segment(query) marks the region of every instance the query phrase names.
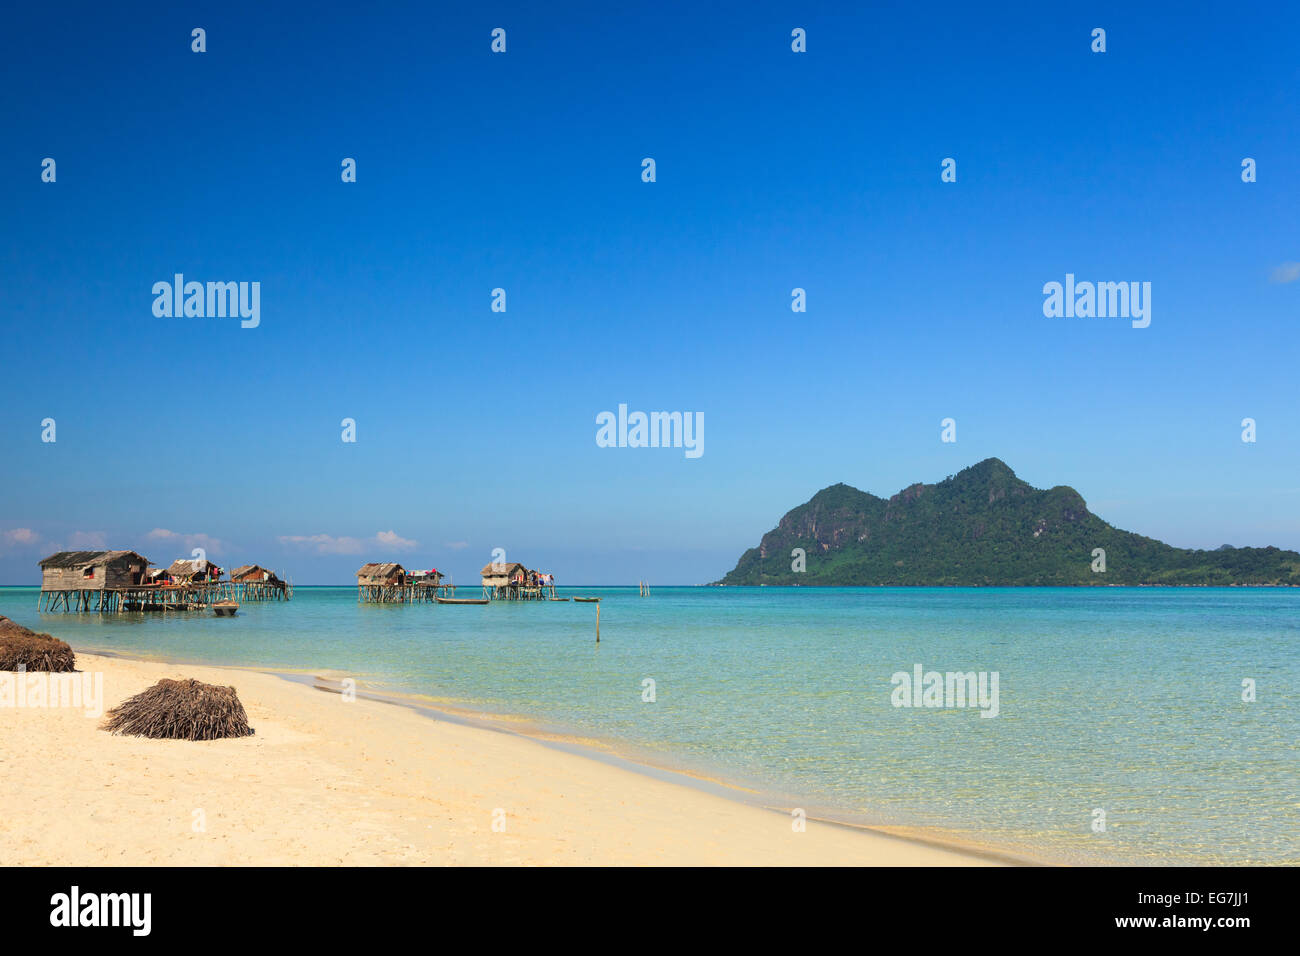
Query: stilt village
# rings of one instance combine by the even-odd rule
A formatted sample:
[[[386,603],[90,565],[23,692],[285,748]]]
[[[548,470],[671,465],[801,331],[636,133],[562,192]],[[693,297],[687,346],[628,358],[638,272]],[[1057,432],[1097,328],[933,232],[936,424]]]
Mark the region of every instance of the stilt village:
[[[255,564],[236,567],[227,576],[222,568],[203,557],[176,560],[166,568],[152,566],[148,558],[132,550],[62,551],[41,560],[42,584],[38,599],[38,611],[93,612],[102,613],[196,611],[211,609],[216,613],[231,613],[242,603],[292,600],[294,585],[274,571]],[[554,574],[530,569],[519,563],[488,563],[481,571],[481,597],[456,599],[454,586],[437,569],[409,570],[395,562],[364,564],[356,573],[358,603],[406,603],[485,604],[494,601],[557,601]]]

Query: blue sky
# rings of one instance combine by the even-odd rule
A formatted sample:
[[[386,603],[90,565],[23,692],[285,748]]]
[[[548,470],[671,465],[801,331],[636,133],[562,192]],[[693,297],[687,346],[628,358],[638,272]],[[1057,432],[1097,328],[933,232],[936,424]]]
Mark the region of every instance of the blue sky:
[[[360,5],[344,7],[219,4],[14,9],[3,37],[0,274],[4,367],[0,382],[0,583],[35,583],[39,556],[71,545],[132,547],[163,564],[202,544],[219,563],[269,563],[304,583],[343,583],[363,560],[441,567],[470,584],[495,547],[568,583],[700,583],[719,578],[785,511],[838,480],[884,496],[996,455],[1036,486],[1074,485],[1106,521],[1184,546],[1300,544],[1300,440],[1295,387],[1300,284],[1273,275],[1299,258],[1296,11],[1077,4],[968,9],[898,3],[850,10],[794,4],[634,5]],[[1042,286],[1069,273],[1082,280],[1151,282],[1152,323],[1044,317]],[[261,321],[154,317],[151,286],[179,271],[194,280],[261,282]],[[595,416],[618,407],[703,412],[706,450],[597,448]],[[489,51],[492,28],[507,29],[507,53]],[[808,53],[790,51],[792,28],[807,29]],[[1107,29],[1107,53],[1090,52],[1092,28]],[[342,158],[357,159],[357,183],[340,182]],[[207,30],[207,53],[191,53],[191,28]],[[957,183],[939,182],[944,157],[957,159]],[[790,311],[792,288],[807,289],[807,313]],[[1257,419],[1258,442],[1241,442],[1242,418]],[[957,420],[957,442],[940,442],[942,418]],[[1258,182],[1241,182],[1242,158],[1257,160]],[[57,182],[41,183],[42,158],[57,160]],[[356,419],[357,442],[341,442],[341,419]],[[657,182],[641,182],[642,158],[656,159]],[[489,309],[495,287],[507,290],[507,313]],[[40,441],[44,418],[56,419],[57,442]]]

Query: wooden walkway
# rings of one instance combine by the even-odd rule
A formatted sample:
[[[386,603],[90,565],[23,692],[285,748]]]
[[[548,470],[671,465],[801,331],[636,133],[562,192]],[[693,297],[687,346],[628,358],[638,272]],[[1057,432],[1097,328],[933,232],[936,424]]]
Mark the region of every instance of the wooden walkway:
[[[227,582],[219,583],[224,599],[245,602],[279,600],[290,600],[293,595],[293,587],[291,583],[258,581],[242,582]]]
[[[118,613],[130,611],[179,611],[202,610],[222,599],[220,584],[197,584],[193,585],[146,585],[123,588],[42,590],[38,598],[38,611]]]
[[[37,611],[45,611],[117,613],[132,611],[180,611],[203,610],[220,601],[248,602],[291,599],[293,592],[292,584],[214,582],[210,584],[139,585],[122,588],[84,589],[42,589],[38,596]]]
[[[514,584],[500,586],[490,585],[483,585],[483,597],[489,600],[526,601],[540,601],[555,598],[555,585],[539,586],[529,586]]]
[[[437,597],[455,597],[455,584],[433,584],[422,582],[400,585],[358,585],[358,603],[436,603]]]

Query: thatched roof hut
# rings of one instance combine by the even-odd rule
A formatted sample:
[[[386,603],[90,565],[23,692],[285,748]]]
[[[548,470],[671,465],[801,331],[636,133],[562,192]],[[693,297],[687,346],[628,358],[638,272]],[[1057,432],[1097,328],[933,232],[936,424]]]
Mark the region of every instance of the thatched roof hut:
[[[20,667],[27,671],[68,672],[75,671],[75,655],[68,644],[48,634],[35,632],[0,614],[0,671],[17,671]]]
[[[395,563],[367,563],[360,568],[357,573],[357,581],[359,586],[404,586],[406,578],[406,572],[402,565]]]
[[[273,584],[283,583],[274,573],[258,565],[245,565],[234,568],[230,575],[231,581],[237,583],[258,583],[263,582]]]
[[[508,563],[490,563],[484,566],[481,572],[483,586],[490,587],[504,587],[511,583],[512,579],[520,573],[527,576],[527,569],[521,564],[516,562]]]
[[[148,559],[131,550],[85,550],[58,552],[38,562],[42,572],[42,591],[101,590],[108,588],[125,588],[139,585],[149,564]]]
[[[209,560],[201,558],[175,560],[167,570],[168,575],[177,583],[201,583],[214,582],[222,576],[222,569]]]
[[[249,736],[255,732],[248,724],[247,715],[234,687],[211,685],[191,679],[181,680],[162,679],[153,686],[129,699],[109,712],[103,728],[114,733],[162,739],[209,740]]]

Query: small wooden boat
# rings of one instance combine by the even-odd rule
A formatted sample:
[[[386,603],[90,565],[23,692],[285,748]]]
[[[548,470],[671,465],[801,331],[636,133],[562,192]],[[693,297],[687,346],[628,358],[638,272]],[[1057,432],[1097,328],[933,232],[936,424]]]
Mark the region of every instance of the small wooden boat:
[[[239,608],[239,603],[234,601],[221,601],[213,604],[212,609],[217,616],[234,616]]]
[[[489,603],[489,599],[484,598],[476,599],[463,599],[447,598],[438,596],[435,601],[439,604],[464,605],[485,605]]]
[[[576,602],[598,603],[601,599],[598,597],[578,597],[576,596],[572,599]]]
[[[566,602],[571,600],[567,597],[560,598],[552,597],[547,600],[554,602]]]

